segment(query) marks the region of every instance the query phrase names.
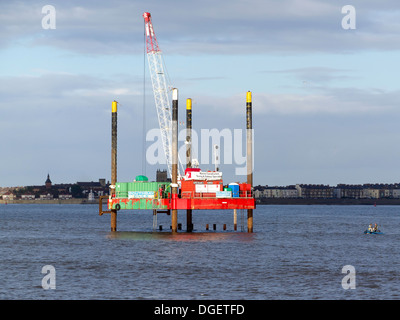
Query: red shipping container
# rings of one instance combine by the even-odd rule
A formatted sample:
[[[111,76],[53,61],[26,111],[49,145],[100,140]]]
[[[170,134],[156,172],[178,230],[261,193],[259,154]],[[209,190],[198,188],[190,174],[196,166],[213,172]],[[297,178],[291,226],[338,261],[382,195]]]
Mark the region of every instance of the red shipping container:
[[[250,197],[251,195],[251,185],[247,183],[240,183],[239,186],[239,196],[242,197]]]
[[[239,190],[242,191],[251,191],[251,185],[247,183],[242,183],[240,184],[239,185]]]

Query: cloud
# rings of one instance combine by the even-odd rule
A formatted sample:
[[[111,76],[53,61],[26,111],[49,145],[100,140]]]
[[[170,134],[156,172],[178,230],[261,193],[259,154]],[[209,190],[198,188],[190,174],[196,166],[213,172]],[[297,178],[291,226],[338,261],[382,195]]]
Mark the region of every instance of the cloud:
[[[328,89],[322,89],[323,93],[301,94],[261,94],[257,96],[260,105],[259,112],[264,113],[301,115],[302,114],[322,114],[343,115],[388,114],[399,113],[398,103],[397,102],[400,97],[400,91],[394,91],[390,92],[351,88],[332,88]]]
[[[308,86],[312,85],[312,86],[330,83],[335,80],[354,79],[354,76],[347,75],[354,70],[340,69],[328,67],[308,67],[291,69],[262,71],[263,73],[272,74],[282,74],[295,77],[301,81],[303,85]]]
[[[400,96],[400,90],[388,91],[380,89],[336,88],[315,87],[310,89],[310,93],[287,93],[277,94],[261,92],[253,92],[253,112],[255,116],[262,115],[276,115],[299,116],[322,115],[352,116],[359,115],[400,115],[400,109],[398,103]],[[225,97],[221,97],[203,96],[199,102],[202,111],[206,114],[211,114],[216,118],[222,116],[226,119],[230,118],[241,117],[244,111],[244,93]],[[228,114],[225,113],[229,110]]]
[[[46,72],[38,76],[0,76],[0,135],[7,138],[1,142],[3,164],[8,164],[0,170],[1,185],[25,185],[41,183],[41,177],[48,172],[58,175],[58,182],[76,182],[80,176],[90,176],[95,179],[108,174],[110,130],[111,101],[118,100],[122,105],[119,111],[120,121],[119,127],[120,139],[119,143],[122,148],[120,156],[132,162],[133,145],[140,143],[142,122],[140,104],[143,98],[131,88],[137,87],[136,83],[121,76],[107,79],[86,75],[75,75]],[[121,177],[125,171],[121,169]],[[125,161],[121,159],[121,166]]]
[[[27,1],[5,2],[0,4],[1,25],[0,48],[22,40],[29,46],[52,46],[81,53],[100,54],[139,54],[143,52],[143,22],[142,13],[149,10],[152,14],[154,26],[161,48],[171,54],[187,55],[209,53],[218,54],[279,53],[292,54],[300,52],[319,52],[340,53],[371,49],[380,50],[400,50],[400,25],[397,18],[400,6],[398,2],[388,1],[383,4],[370,1],[355,1],[354,5],[357,11],[357,30],[342,30],[341,25],[342,15],[341,7],[348,3],[316,0],[285,0],[279,1],[251,0],[244,2],[239,0],[190,2],[174,1],[150,1],[145,5],[138,1],[121,0],[112,2],[106,1],[52,1],[57,11],[57,30],[41,30],[41,6]]]

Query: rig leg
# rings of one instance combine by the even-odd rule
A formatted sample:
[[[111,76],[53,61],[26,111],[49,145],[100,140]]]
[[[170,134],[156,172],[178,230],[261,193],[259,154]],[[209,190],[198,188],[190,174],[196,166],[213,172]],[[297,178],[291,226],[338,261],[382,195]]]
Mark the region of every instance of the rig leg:
[[[248,209],[247,218],[247,220],[248,232],[251,233],[253,232],[253,209]]]
[[[111,231],[113,232],[117,231],[117,212],[116,210],[112,210],[111,213]]]
[[[191,232],[193,231],[192,216],[192,210],[187,210],[187,232]]]
[[[174,209],[173,208],[171,217],[172,231],[173,233],[177,232],[178,228],[177,217],[177,211],[178,210]]]
[[[114,100],[112,103],[112,130],[111,153],[111,183],[114,187],[111,191],[111,195],[115,195],[115,189],[115,185],[117,181],[117,101]],[[114,232],[117,230],[117,210],[113,209],[111,212],[111,231]]]
[[[171,180],[172,209],[172,215],[171,220],[172,228],[172,232],[175,233],[177,232],[177,214],[176,203],[178,195],[178,89],[174,88],[172,95],[173,100],[172,101],[172,173]]]
[[[252,115],[252,95],[250,91],[248,91],[246,97],[246,119],[247,141],[247,157],[246,161],[247,171],[247,182],[251,187],[251,191],[253,191],[253,153],[252,146],[253,148]],[[253,209],[248,209],[247,220],[248,230],[249,234],[253,232]]]

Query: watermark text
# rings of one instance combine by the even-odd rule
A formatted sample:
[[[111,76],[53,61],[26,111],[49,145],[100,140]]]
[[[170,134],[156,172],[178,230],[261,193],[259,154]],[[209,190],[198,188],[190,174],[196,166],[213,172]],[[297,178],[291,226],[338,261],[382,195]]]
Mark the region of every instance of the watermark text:
[[[42,14],[46,14],[45,15],[41,20],[42,28],[46,30],[51,29],[56,29],[56,10],[54,6],[50,5],[46,5],[42,7]]]
[[[51,289],[56,289],[56,271],[53,265],[46,265],[42,267],[42,269],[41,273],[45,275],[42,280],[41,285],[42,283],[42,288],[46,290]]]

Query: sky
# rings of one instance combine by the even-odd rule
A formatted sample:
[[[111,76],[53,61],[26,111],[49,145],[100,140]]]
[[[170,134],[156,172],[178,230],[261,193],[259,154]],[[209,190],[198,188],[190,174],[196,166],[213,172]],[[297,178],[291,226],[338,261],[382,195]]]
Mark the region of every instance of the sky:
[[[151,138],[158,123],[150,77],[144,49],[144,12],[150,12],[171,85],[179,90],[180,148],[184,150],[185,106],[187,97],[193,100],[193,128],[199,139],[194,149],[202,170],[213,170],[212,140],[207,138],[207,133],[214,132],[225,138],[218,142],[221,152],[220,169],[223,173],[224,183],[247,180],[243,173],[245,150],[245,119],[246,91],[252,91],[254,142],[254,185],[329,184],[400,183],[400,88],[397,79],[400,72],[400,2],[396,0],[378,1],[374,0],[258,0],[184,1],[82,0],[10,1],[0,0],[0,148],[0,187],[11,186],[43,185],[49,173],[53,184],[86,181],[111,180],[111,101],[118,100],[118,182],[132,181],[137,175],[144,174],[154,181],[156,169],[166,169],[166,164],[154,162],[153,150],[160,142]],[[50,23],[46,4],[55,8],[55,28],[43,28]],[[342,10],[347,4],[354,8],[354,14]],[[354,22],[353,28],[343,27]]]

